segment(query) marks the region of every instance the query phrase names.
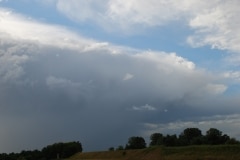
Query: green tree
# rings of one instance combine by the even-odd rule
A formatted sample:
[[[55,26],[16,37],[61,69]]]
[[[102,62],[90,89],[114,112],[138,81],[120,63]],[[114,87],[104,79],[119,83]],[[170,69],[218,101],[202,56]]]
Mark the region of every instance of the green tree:
[[[179,137],[179,139],[182,139],[186,145],[197,145],[203,143],[201,142],[202,134],[202,133],[200,129],[196,128],[188,128],[184,130]]]
[[[146,143],[144,139],[145,138],[139,137],[130,137],[126,146],[126,149],[141,149],[146,148]]]
[[[50,159],[54,159],[58,157],[61,158],[65,158],[69,157],[74,154],[78,152],[82,152],[82,147],[81,143],[77,141],[77,142],[60,143],[56,143],[52,145],[48,145],[48,146],[43,148],[42,150],[42,154],[43,154],[45,158]]]
[[[115,149],[118,150],[124,150],[124,147],[121,145],[120,145]]]
[[[114,151],[114,147],[111,147],[107,150],[111,151]]]
[[[235,144],[240,144],[240,142],[234,138],[230,138],[227,142],[226,140],[226,144],[234,145]]]
[[[150,140],[150,146],[159,145],[163,145],[163,138],[164,138],[163,134],[159,133],[153,133],[150,137],[151,142]]]
[[[177,144],[178,139],[176,135],[176,134],[172,135],[168,135],[163,138],[163,142],[165,146],[176,146]]]
[[[215,128],[210,128],[206,133],[206,135],[207,143],[210,144],[214,145],[221,144],[222,142],[222,132]]]

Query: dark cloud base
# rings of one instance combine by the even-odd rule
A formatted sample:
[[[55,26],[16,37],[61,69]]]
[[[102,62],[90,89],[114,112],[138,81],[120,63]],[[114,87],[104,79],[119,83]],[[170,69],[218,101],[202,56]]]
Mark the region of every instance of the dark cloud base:
[[[225,101],[222,95],[215,95],[204,90],[205,87],[216,82],[210,75],[194,67],[187,67],[191,63],[173,54],[161,53],[128,53],[128,50],[120,49],[118,55],[113,52],[115,46],[97,47],[90,50],[67,48],[49,45],[44,45],[36,42],[15,40],[10,38],[1,38],[0,61],[0,105],[1,127],[0,140],[2,144],[0,148],[2,152],[18,152],[25,149],[39,148],[55,142],[63,141],[78,140],[82,142],[85,151],[106,149],[111,146],[125,145],[129,136],[146,136],[146,131],[152,131],[143,124],[166,124],[178,121],[197,121],[203,117],[225,113],[232,114],[239,111],[237,107],[238,101]],[[159,131],[156,127],[154,131]]]

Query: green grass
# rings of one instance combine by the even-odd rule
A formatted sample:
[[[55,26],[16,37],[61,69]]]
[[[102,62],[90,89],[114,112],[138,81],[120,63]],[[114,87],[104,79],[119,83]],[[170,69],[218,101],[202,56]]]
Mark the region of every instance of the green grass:
[[[229,145],[209,146],[205,145],[203,146],[198,146],[176,147],[152,147],[140,150],[136,150],[116,151],[95,152],[83,153],[79,153],[75,155],[68,159],[69,160],[240,160],[240,145]]]
[[[225,145],[213,146],[209,146],[205,145],[207,146],[198,146],[178,147],[172,147],[166,148],[168,147],[163,148],[162,147],[164,160],[194,160],[192,159],[199,160],[240,160],[240,146],[238,145]]]

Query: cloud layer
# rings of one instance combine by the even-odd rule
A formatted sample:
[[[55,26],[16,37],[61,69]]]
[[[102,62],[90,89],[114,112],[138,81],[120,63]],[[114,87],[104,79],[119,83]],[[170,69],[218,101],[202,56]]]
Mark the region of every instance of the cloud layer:
[[[182,119],[184,125],[187,120],[193,117],[198,121],[202,121],[202,117],[214,115],[232,114],[238,111],[239,100],[225,96],[228,86],[223,79],[228,76],[217,75],[200,68],[190,61],[173,53],[168,53],[161,51],[144,51],[92,40],[83,37],[60,26],[43,24],[32,20],[6,9],[0,9],[0,129],[4,132],[0,132],[0,140],[3,145],[0,148],[4,152],[18,151],[25,149],[39,148],[58,141],[75,140],[81,141],[85,150],[97,150],[114,146],[122,145],[130,135],[145,135],[154,130],[160,130],[163,124],[166,128],[171,122],[175,123]],[[185,1],[179,6],[175,1],[156,1],[152,0],[148,3],[144,2],[130,1],[126,3],[119,1],[94,1],[90,1],[79,3],[73,0],[67,2],[59,0],[57,4],[58,9],[73,19],[79,21],[92,20],[94,16],[104,17],[109,14],[112,25],[116,23],[114,19],[119,19],[120,27],[127,28],[133,23],[154,26],[162,25],[171,19],[175,21],[176,15],[183,16],[178,14],[178,10],[189,10],[196,3]],[[162,8],[155,8],[160,2],[163,9],[165,4],[172,6],[174,12],[169,14],[165,20],[162,16],[167,11],[163,10],[163,14],[158,15],[154,12]],[[146,124],[156,125],[154,129],[146,128]],[[125,22],[124,16],[129,16],[129,24]],[[197,26],[196,20],[192,18],[192,25]],[[235,122],[228,129],[235,129]],[[151,10],[142,6],[150,5]],[[122,11],[114,9],[120,6]],[[85,14],[76,14],[80,10]],[[204,5],[199,0],[197,5]],[[210,125],[201,124],[203,128]],[[147,14],[154,19],[148,19]],[[108,4],[107,10],[104,4]],[[234,132],[234,136],[240,134]],[[70,12],[74,10],[74,15]]]

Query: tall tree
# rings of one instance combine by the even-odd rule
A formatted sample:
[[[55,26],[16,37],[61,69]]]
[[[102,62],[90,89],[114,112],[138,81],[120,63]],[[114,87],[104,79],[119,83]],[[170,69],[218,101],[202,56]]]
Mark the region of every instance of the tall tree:
[[[130,137],[126,146],[126,149],[141,149],[146,148],[146,143],[144,139],[145,138],[139,137]]]
[[[180,136],[180,138],[185,140],[187,146],[188,145],[194,145],[201,144],[202,133],[200,129],[196,128],[187,128],[187,130],[186,128]]]
[[[206,138],[208,143],[214,145],[221,144],[222,134],[223,133],[219,130],[215,128],[210,128],[206,133]]]
[[[178,141],[177,136],[176,134],[172,135],[166,135],[163,140],[164,145],[167,146],[176,146],[177,144],[177,139]]]
[[[150,140],[150,146],[158,145],[162,145],[163,143],[163,137],[164,139],[163,134],[159,133],[153,133],[150,137],[151,142]]]

